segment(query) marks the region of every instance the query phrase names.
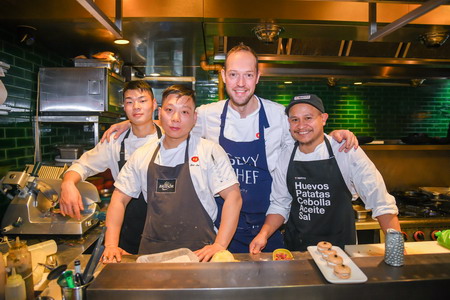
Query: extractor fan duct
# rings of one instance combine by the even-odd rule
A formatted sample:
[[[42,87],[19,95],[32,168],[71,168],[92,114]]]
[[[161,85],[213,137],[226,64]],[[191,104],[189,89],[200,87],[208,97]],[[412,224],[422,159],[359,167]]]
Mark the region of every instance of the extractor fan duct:
[[[252,29],[252,30],[255,34],[259,40],[267,44],[271,44],[278,40],[280,33],[284,30],[282,27],[275,24],[260,24]]]
[[[441,46],[445,43],[449,36],[449,32],[430,32],[419,36],[419,39],[422,44],[429,48],[436,48]]]

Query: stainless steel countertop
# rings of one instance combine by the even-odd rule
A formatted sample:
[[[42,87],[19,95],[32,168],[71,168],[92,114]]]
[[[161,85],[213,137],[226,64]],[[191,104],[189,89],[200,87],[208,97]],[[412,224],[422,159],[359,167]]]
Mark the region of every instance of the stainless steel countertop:
[[[358,298],[371,299],[383,297],[399,299],[443,299],[448,296],[446,286],[450,285],[450,254],[405,255],[405,265],[401,267],[393,267],[384,263],[383,256],[373,257],[356,257],[351,260],[368,276],[367,283],[332,284],[327,282],[308,253],[294,253],[296,260],[279,262],[273,261],[253,261],[257,259],[244,254],[235,256],[242,262],[224,263],[181,263],[165,264],[161,263],[145,264],[129,263],[111,264],[106,266],[87,290],[89,300],[99,299],[120,300],[126,298],[135,300],[144,299],[262,299],[352,299],[358,294]],[[263,254],[260,258],[265,259],[268,254]]]

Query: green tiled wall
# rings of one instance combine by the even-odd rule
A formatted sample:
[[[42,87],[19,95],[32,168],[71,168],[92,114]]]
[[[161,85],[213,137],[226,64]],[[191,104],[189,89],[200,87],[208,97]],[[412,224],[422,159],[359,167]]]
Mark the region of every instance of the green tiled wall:
[[[37,84],[38,71],[40,67],[49,67],[68,66],[70,61],[38,45],[27,47],[19,45],[15,39],[14,34],[0,29],[0,60],[10,65],[5,77],[0,77],[8,92],[8,96],[5,104],[11,111],[7,114],[0,112],[0,178],[10,169],[23,169],[27,163],[33,163],[34,153],[33,120],[36,112]],[[81,141],[86,142],[88,134],[83,131],[81,126],[45,124],[41,125],[42,133],[41,139],[43,160],[53,160],[56,154],[55,143],[71,143]]]
[[[260,81],[256,90],[257,95],[286,105],[294,95],[301,93],[313,93],[322,98],[326,109],[330,116],[326,128],[327,132],[337,129],[349,129],[357,135],[366,136],[371,136],[377,139],[397,139],[415,133],[425,133],[431,136],[446,137],[450,119],[450,80],[444,80],[420,87],[366,86],[345,85],[332,87],[328,87],[324,80],[303,79],[295,81],[291,84],[285,84],[281,81]],[[196,85],[199,104],[217,100],[217,86],[213,90],[210,85],[200,83]]]

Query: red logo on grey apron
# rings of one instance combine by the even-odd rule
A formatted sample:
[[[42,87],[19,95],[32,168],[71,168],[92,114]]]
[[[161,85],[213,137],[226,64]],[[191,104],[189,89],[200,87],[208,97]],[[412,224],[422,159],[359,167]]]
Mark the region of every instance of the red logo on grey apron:
[[[157,187],[156,192],[159,193],[175,193],[176,189],[176,179],[158,179],[157,182]]]
[[[194,162],[198,162],[199,161],[199,157],[195,156],[191,158],[191,161]]]

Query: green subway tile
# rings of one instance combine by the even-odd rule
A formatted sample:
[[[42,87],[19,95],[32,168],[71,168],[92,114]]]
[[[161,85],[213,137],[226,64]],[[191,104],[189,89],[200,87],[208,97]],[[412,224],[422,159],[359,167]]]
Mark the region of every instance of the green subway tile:
[[[34,146],[34,142],[33,138],[29,137],[24,137],[26,138],[17,138],[17,144],[19,147]]]
[[[25,167],[27,163],[28,164],[33,164],[34,162],[34,158],[33,156],[29,156],[27,157],[21,157],[17,159],[17,164],[20,168],[20,166]]]
[[[31,62],[27,61],[26,60],[21,58],[15,57],[14,61],[14,65],[17,67],[25,69],[31,71],[33,67],[33,64]]]
[[[23,49],[11,43],[5,43],[3,48],[5,52],[16,57],[20,57],[20,58],[24,57],[24,53]]]
[[[15,66],[11,67],[10,68],[7,72],[7,76],[13,76],[21,78],[24,77],[24,70]]]
[[[26,89],[28,90],[32,88],[32,82],[28,80],[25,80],[21,78],[15,78],[15,82],[16,86],[18,86],[24,89]]]
[[[42,63],[42,59],[39,55],[33,54],[35,53],[26,52],[24,58],[29,61],[35,64],[39,65]]]
[[[24,137],[26,134],[25,130],[22,128],[5,128],[6,134],[6,136],[11,137]]]
[[[9,158],[13,158],[18,157],[25,156],[25,148],[16,148],[12,149],[6,150],[6,157]]]
[[[9,148],[13,148],[16,147],[16,139],[13,137],[11,137],[7,136],[6,138],[2,139],[1,140],[1,148],[5,149]]]

